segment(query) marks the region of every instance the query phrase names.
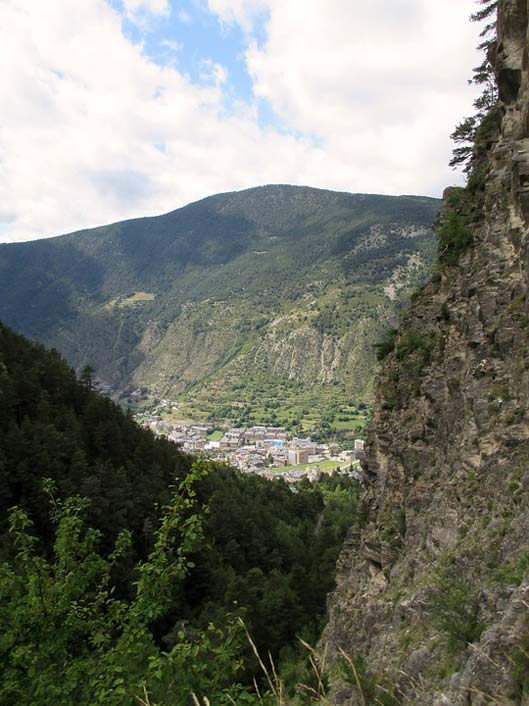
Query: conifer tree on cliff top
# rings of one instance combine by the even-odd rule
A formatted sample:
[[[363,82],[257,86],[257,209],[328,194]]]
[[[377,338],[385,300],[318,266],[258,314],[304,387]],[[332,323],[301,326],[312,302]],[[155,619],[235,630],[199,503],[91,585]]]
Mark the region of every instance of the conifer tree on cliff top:
[[[474,102],[475,114],[465,118],[457,125],[450,137],[456,144],[450,164],[453,168],[463,165],[463,171],[467,174],[471,171],[473,162],[474,148],[477,132],[486,117],[497,106],[498,96],[494,72],[491,60],[491,52],[496,40],[496,18],[498,6],[498,0],[477,0],[481,8],[470,16],[471,22],[487,22],[479,34],[483,41],[477,48],[484,52],[484,58],[481,64],[473,69],[473,75],[468,83],[483,86],[483,92]]]

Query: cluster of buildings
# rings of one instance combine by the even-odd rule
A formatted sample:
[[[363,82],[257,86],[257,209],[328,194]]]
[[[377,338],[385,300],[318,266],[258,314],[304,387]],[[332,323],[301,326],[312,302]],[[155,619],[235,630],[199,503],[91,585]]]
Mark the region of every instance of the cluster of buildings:
[[[308,437],[291,437],[286,430],[280,427],[255,426],[246,429],[231,427],[226,423],[221,431],[209,424],[177,424],[164,421],[158,417],[154,417],[145,424],[156,434],[162,434],[182,447],[185,451],[193,453],[201,452],[209,454],[238,468],[245,473],[254,473],[270,479],[277,478],[279,473],[288,481],[294,483],[306,478],[312,482],[317,480],[321,473],[320,464],[324,463],[326,469],[333,468],[354,473],[358,464],[357,456],[363,451],[364,441],[357,439],[352,450],[342,450],[339,445],[331,443],[322,444],[314,442]],[[329,460],[336,464],[331,466]]]

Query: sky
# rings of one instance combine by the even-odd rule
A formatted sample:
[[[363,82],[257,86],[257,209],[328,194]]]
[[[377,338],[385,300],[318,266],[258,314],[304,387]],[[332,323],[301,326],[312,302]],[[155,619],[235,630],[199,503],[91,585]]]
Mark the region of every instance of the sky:
[[[480,28],[467,21],[476,4],[469,0],[206,0],[0,0],[0,43],[4,67],[0,77],[0,242],[14,242],[50,236],[135,217],[164,213],[211,194],[273,183],[290,183],[352,192],[441,196],[444,186],[462,182],[462,176],[448,167],[451,152],[450,133],[462,117],[471,113],[475,89],[466,82],[480,59],[475,50]]]

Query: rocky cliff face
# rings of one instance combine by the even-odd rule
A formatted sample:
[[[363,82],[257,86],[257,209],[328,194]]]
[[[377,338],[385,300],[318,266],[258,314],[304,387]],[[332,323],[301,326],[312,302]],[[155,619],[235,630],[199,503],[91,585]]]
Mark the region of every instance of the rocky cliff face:
[[[413,301],[378,382],[377,403],[363,465],[366,484],[363,528],[351,531],[339,563],[338,587],[330,602],[330,620],[325,637],[332,663],[333,704],[473,705],[529,703],[529,93],[527,0],[500,0],[498,38],[493,58],[498,79],[500,102],[500,127],[486,136],[484,181],[462,197],[467,202],[450,221],[457,195],[449,191],[444,218],[454,232],[466,227],[474,243],[455,259],[441,250],[440,264],[431,281]]]

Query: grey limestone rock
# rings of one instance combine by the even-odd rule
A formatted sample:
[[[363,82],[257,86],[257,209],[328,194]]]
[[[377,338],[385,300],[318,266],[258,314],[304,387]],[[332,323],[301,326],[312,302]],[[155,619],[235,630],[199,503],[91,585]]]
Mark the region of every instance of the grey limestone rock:
[[[366,524],[349,535],[339,561],[337,589],[329,599],[330,617],[324,636],[332,660],[338,661],[341,650],[366,664],[370,682],[390,691],[395,704],[406,706],[527,705],[529,686],[529,585],[529,494],[529,57],[527,0],[499,0],[498,40],[492,54],[499,86],[502,127],[487,146],[484,191],[471,197],[473,246],[456,263],[445,267],[414,299],[402,323],[394,353],[387,357],[378,384],[377,399],[364,459]],[[352,706],[378,703],[371,690],[369,698],[330,669],[333,702]],[[448,201],[455,191],[447,190],[445,197]]]

